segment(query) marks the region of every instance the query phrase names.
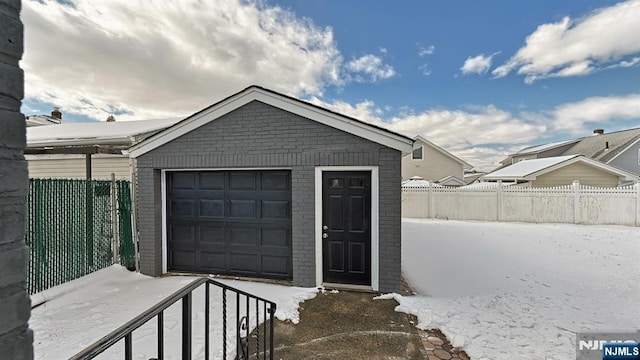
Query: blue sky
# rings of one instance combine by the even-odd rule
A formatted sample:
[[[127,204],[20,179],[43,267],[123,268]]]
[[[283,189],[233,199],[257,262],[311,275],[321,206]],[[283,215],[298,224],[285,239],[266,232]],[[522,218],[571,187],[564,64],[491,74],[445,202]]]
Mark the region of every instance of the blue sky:
[[[409,135],[422,135],[482,169],[489,169],[506,155],[528,145],[589,135],[595,127],[611,131],[640,126],[640,20],[640,0],[614,1],[448,1],[444,2],[418,1],[390,2],[355,0],[348,1],[270,0],[261,2],[232,0],[222,2],[125,0],[90,2],[23,1],[23,20],[25,24],[25,96],[23,111],[26,115],[49,113],[54,105],[62,108],[65,121],[103,121],[111,113],[120,121],[188,115],[252,84],[264,86]]]

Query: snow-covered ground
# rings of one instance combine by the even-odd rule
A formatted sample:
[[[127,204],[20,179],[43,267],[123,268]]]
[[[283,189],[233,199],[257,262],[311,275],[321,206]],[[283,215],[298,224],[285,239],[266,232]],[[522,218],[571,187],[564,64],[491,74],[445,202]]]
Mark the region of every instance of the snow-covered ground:
[[[404,219],[403,224],[403,273],[419,294],[415,296],[384,295],[398,300],[398,311],[417,314],[420,328],[440,328],[455,345],[464,348],[474,360],[531,359],[575,359],[575,332],[640,330],[640,228],[618,226],[584,226],[560,224],[532,224]],[[117,265],[46,291],[33,298],[34,302],[46,301],[32,311],[30,325],[34,332],[35,359],[65,359],[84,348],[193,280],[193,277],[152,278],[129,272]],[[241,281],[221,280],[227,284],[276,302],[278,306],[276,317],[297,322],[299,303],[316,295],[316,289],[290,287]],[[148,359],[155,356],[155,320],[134,332],[134,359]],[[204,329],[203,322],[203,290],[198,290],[194,295],[194,358],[202,358]],[[165,311],[165,339],[180,339],[180,303]],[[210,327],[212,339],[221,338],[221,311],[213,311],[214,316]],[[174,342],[167,342],[166,359],[177,359],[179,349]],[[122,344],[118,345],[99,358],[122,358]],[[212,341],[214,357],[221,354],[219,342]],[[228,349],[235,349],[235,339],[230,337]],[[213,291],[212,296],[219,299],[222,295]],[[235,315],[233,300],[230,311]],[[229,334],[235,325],[230,323]]]
[[[618,226],[587,226],[560,224],[536,224],[404,219],[403,224],[403,273],[419,295],[406,297],[393,295],[400,304],[396,310],[418,315],[419,328],[440,328],[455,346],[463,347],[473,359],[575,359],[575,332],[628,331],[640,329],[640,228]]]
[[[34,304],[46,301],[32,310],[30,325],[34,332],[35,359],[66,359],[93,343],[184,286],[193,281],[194,277],[177,276],[161,278],[154,278],[130,272],[119,266],[115,265],[51,289],[32,297]],[[226,284],[277,303],[276,318],[297,323],[299,302],[315,297],[317,290],[260,283],[215,279]],[[181,301],[165,310],[165,359],[178,359],[181,324]],[[156,356],[156,319],[152,320],[133,333],[134,359],[148,359]],[[202,287],[193,294],[193,330],[194,358],[203,358],[204,348],[204,291]],[[211,287],[212,304],[210,329],[213,359],[222,357],[221,341],[214,341],[222,338],[221,292]],[[228,295],[228,349],[235,349],[235,295]],[[98,358],[104,359],[122,359],[122,341]],[[255,324],[255,309],[251,307],[251,324]]]

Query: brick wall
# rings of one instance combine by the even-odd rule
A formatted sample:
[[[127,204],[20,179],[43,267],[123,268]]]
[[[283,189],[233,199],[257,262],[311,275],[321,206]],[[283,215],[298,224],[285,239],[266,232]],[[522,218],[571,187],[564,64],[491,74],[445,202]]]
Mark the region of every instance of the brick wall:
[[[28,252],[24,244],[25,218],[25,200],[28,189],[27,167],[23,154],[25,143],[25,122],[20,110],[21,101],[23,97],[23,74],[18,64],[23,52],[23,28],[19,18],[20,0],[0,0],[0,180],[0,245],[0,359],[33,359],[32,341],[34,336],[27,326],[30,313],[30,300],[25,290],[25,281],[28,264]]]
[[[188,169],[259,168],[282,167],[291,169],[292,179],[292,228],[293,274],[294,284],[301,286],[315,286],[315,166],[380,166],[380,207],[385,210],[380,219],[380,291],[395,291],[399,290],[400,268],[400,152],[367,140],[259,102],[254,101],[206,125],[145,154],[137,159],[139,175],[139,217],[141,268],[144,273],[158,276],[161,271],[161,212],[160,174],[158,169]]]

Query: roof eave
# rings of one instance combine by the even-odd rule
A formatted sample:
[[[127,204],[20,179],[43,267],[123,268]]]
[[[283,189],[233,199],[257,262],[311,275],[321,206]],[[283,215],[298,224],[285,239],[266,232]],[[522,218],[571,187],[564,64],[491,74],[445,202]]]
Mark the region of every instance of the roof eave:
[[[436,150],[440,152],[444,155],[461,164],[462,164],[464,169],[472,169],[473,165],[470,164],[458,157],[441,147],[432,142],[425,138],[419,135],[418,135],[414,137],[415,141],[419,140],[427,144],[432,147]]]
[[[639,142],[640,142],[640,136],[638,136],[638,138],[630,144],[620,151],[614,156],[610,159],[606,161],[606,164],[608,164],[613,161],[617,158],[622,154],[624,153],[634,146]]]
[[[404,154],[411,153],[413,145],[413,140],[407,137],[357,120],[290,97],[255,86],[252,86],[190,116],[178,123],[146,139],[130,148],[131,157],[136,158],[168,142],[200,127],[220,117],[253,101],[259,101],[292,113],[367,139],[397,150]]]
[[[528,180],[535,180],[534,176],[533,179],[529,178],[529,176],[496,176],[498,177],[493,176],[493,177],[484,176],[483,178],[482,176],[482,180],[490,180],[499,181],[497,180],[507,181]]]
[[[88,138],[70,139],[66,140],[62,139],[55,139],[35,141],[27,141],[27,148],[51,147],[53,148],[57,147],[80,146],[105,145],[114,145],[131,146],[132,144],[130,137],[126,136],[125,137],[103,138],[98,139],[94,138]]]

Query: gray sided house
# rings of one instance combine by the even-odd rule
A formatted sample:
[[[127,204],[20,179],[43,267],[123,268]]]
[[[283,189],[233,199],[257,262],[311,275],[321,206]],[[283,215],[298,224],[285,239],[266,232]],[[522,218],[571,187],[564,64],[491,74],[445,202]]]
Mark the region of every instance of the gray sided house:
[[[412,150],[412,139],[260,87],[252,86],[193,115],[131,148],[129,153],[137,160],[141,267],[143,273],[155,276],[168,272],[204,273],[289,280],[296,286],[340,285],[386,292],[399,290],[401,273],[401,157]]]

